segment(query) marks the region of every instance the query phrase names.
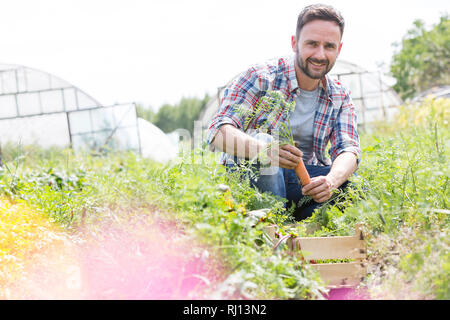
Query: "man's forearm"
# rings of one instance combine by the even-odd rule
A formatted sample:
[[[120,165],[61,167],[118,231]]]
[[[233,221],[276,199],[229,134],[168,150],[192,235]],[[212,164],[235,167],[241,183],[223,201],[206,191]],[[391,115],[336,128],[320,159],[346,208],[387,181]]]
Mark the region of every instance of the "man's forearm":
[[[352,174],[357,170],[357,159],[355,154],[351,152],[343,152],[335,159],[329,172],[328,176],[332,182],[332,188],[335,189],[339,188],[343,183],[347,181]]]
[[[213,140],[211,144],[215,147],[222,151],[232,155],[237,156],[242,158],[251,159],[255,157],[266,147],[266,143],[262,141],[256,139],[250,136],[242,131],[231,125],[226,124],[220,127],[218,132]]]

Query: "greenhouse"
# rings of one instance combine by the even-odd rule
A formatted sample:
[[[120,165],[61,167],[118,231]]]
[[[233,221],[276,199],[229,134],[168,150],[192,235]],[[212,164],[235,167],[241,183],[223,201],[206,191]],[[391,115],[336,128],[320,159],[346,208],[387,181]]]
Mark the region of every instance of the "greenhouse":
[[[370,128],[370,123],[377,121],[391,120],[396,111],[396,107],[403,102],[393,89],[387,84],[384,76],[379,72],[370,72],[355,64],[342,60],[337,60],[335,65],[328,75],[342,82],[351,92],[351,96],[356,107],[358,118],[358,125],[363,129]],[[218,109],[224,90],[236,77],[234,77],[227,85],[219,88],[217,94],[210,100],[201,114],[199,119],[204,127],[208,125],[209,121]]]
[[[142,154],[144,149],[145,156],[160,161],[167,161],[167,151],[165,157],[159,156],[163,152],[154,143],[158,141],[167,145],[170,141],[158,128],[142,119],[138,120],[135,103],[107,106],[103,106],[96,100],[78,88],[63,80],[50,74],[30,68],[18,65],[10,65],[0,64],[0,143],[4,144],[10,142],[25,145],[33,144],[45,147],[55,146],[62,147],[70,146],[75,150],[87,149],[91,150],[102,151],[109,149],[114,150],[132,150]],[[170,157],[174,157],[175,152],[171,147]],[[141,123],[142,131],[138,130]],[[141,140],[145,140],[143,147]]]

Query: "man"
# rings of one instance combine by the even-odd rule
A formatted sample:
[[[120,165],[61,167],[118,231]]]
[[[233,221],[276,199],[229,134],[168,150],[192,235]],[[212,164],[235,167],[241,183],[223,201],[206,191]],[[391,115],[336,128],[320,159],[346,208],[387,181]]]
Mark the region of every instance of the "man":
[[[341,50],[344,21],[340,13],[330,6],[317,4],[304,8],[298,17],[296,34],[290,39],[294,56],[283,58],[260,65],[256,65],[240,75],[225,91],[219,110],[212,119],[209,127],[207,140],[213,149],[218,148],[223,152],[221,162],[231,167],[238,158],[252,159],[265,148],[270,140],[265,137],[251,135],[251,130],[243,131],[244,118],[236,112],[236,105],[244,106],[251,110],[268,91],[276,90],[281,91],[289,102],[295,101],[295,109],[289,116],[294,139],[298,141],[298,147],[287,145],[269,152],[270,160],[280,167],[273,174],[263,175],[253,184],[263,192],[271,192],[288,200],[289,205],[298,204],[304,194],[313,198],[314,202],[295,210],[295,218],[300,220],[311,216],[313,210],[331,198],[333,189],[345,188],[348,179],[359,167],[360,150],[355,109],[347,89],[326,75],[332,68]],[[301,187],[294,170],[302,157],[312,178],[309,184]],[[329,142],[332,143],[329,152],[332,161],[326,157],[325,150]],[[253,128],[261,121],[268,120],[263,116],[254,123]],[[272,127],[277,127],[276,119]]]

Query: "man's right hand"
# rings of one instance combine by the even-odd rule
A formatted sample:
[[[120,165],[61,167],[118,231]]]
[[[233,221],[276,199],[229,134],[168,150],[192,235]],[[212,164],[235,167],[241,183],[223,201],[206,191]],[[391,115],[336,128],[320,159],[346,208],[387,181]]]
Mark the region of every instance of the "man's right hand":
[[[280,147],[276,146],[272,147],[269,151],[269,156],[271,160],[271,164],[282,168],[291,169],[295,169],[301,159],[303,155],[302,151],[296,147],[287,144]]]
[[[212,143],[216,148],[229,154],[235,155],[242,158],[251,159],[256,156],[262,151],[267,152],[271,163],[274,166],[289,169],[294,169],[300,161],[303,154],[298,148],[291,145],[284,145],[280,147],[273,145],[270,150],[266,151],[268,141],[257,140],[230,124],[227,124],[220,127],[220,128]]]

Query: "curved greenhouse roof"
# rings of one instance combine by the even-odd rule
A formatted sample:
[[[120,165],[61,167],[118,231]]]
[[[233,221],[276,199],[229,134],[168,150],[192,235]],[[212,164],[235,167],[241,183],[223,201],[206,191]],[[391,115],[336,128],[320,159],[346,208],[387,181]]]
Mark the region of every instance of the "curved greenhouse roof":
[[[118,105],[105,107],[83,91],[68,82],[48,73],[20,65],[0,64],[0,143],[11,142],[25,144],[37,144],[44,147],[53,146],[71,146],[77,149],[83,148],[110,149],[132,149],[138,151],[140,147],[137,129],[137,120],[135,104]]]
[[[428,97],[441,98],[450,98],[450,85],[443,85],[441,86],[436,86],[429,89],[416,95],[411,101],[411,102],[416,103],[414,102],[419,102]]]
[[[393,89],[387,84],[383,75],[379,72],[370,72],[355,64],[344,60],[337,60],[335,65],[329,74],[332,77],[342,82],[351,92],[351,96],[356,108],[358,116],[358,125],[363,126],[377,120],[390,120],[396,111],[395,107],[400,105],[403,102]],[[219,88],[217,94],[207,104],[203,110],[199,118],[203,127],[207,127],[210,120],[218,109],[224,90],[237,76],[235,76],[227,85]]]
[[[56,112],[78,110],[100,106],[101,104],[78,88],[63,80],[55,76],[45,72],[19,65],[0,64],[0,119],[11,118],[34,115],[45,114]]]
[[[176,157],[178,149],[162,131],[151,123],[137,117],[136,105],[132,103],[103,106],[96,100],[75,86],[51,74],[20,65],[0,64],[0,143],[10,142],[24,144],[36,144],[44,147],[55,146],[65,147],[70,146],[76,150],[81,149],[108,150],[132,150],[140,153],[145,157],[161,162],[166,162]]]

